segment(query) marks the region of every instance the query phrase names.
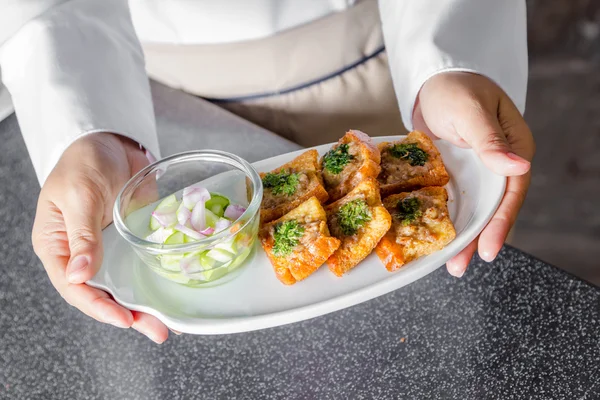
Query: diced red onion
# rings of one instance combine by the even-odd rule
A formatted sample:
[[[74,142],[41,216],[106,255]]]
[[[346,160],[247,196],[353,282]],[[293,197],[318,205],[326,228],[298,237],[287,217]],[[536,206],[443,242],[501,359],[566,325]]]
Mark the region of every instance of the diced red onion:
[[[159,223],[160,225],[164,227],[168,227],[173,225],[177,223],[177,219],[176,212],[167,212],[155,211],[153,212],[152,213],[152,217],[156,219]]]
[[[193,228],[197,231],[201,231],[206,229],[206,216],[205,201],[198,201],[194,207],[191,216],[190,221]]]
[[[210,194],[207,189],[201,186],[195,185],[189,186],[191,187],[186,187],[183,191],[183,202],[184,206],[191,210],[195,207],[197,203],[201,201],[204,203],[210,199]]]
[[[231,221],[228,221],[230,220],[223,218],[221,218],[216,222],[215,227],[215,232],[218,232],[223,230],[227,228],[231,225]]]
[[[207,227],[207,228],[199,232],[202,234],[205,235],[210,235],[214,233],[215,229],[211,227]]]
[[[205,238],[206,237],[202,234],[194,230],[183,225],[177,224],[174,229],[184,234],[193,239],[198,240]]]
[[[198,254],[194,254],[189,256],[185,257],[180,260],[180,267],[184,275],[188,276],[195,273],[201,272],[203,269],[199,259]]]
[[[247,209],[243,207],[235,204],[230,204],[226,209],[224,213],[224,217],[234,221],[241,217],[241,216],[246,210]]]
[[[190,219],[191,215],[191,211],[185,207],[182,203],[179,207],[176,213],[178,222],[181,225],[185,225],[188,220]]]

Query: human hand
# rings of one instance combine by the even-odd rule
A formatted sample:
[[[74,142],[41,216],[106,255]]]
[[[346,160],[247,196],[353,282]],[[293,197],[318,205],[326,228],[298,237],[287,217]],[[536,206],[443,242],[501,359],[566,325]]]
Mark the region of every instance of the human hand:
[[[447,262],[447,268],[450,274],[459,277],[463,275],[474,253],[478,249],[480,257],[487,262],[493,261],[502,247],[522,205],[530,182],[530,164],[535,152],[535,144],[532,134],[520,113],[509,97],[492,81],[481,75],[459,72],[449,72],[436,75],[428,80],[423,86],[418,96],[413,115],[414,128],[432,136],[447,140],[459,147],[472,148],[488,168],[498,174],[508,177],[505,194],[494,216],[478,237],[457,255]]]
[[[117,194],[130,177],[149,163],[143,151],[132,140],[108,133],[94,133],[83,137],[72,144],[64,153],[43,186],[39,197],[32,235],[33,248],[41,260],[53,285],[67,302],[96,320],[123,328],[132,327],[159,344],[168,338],[168,329],[156,318],[147,314],[128,310],[115,302],[106,292],[86,285],[86,281],[93,277],[101,266],[103,254],[102,241],[102,229],[112,221],[112,209]]]

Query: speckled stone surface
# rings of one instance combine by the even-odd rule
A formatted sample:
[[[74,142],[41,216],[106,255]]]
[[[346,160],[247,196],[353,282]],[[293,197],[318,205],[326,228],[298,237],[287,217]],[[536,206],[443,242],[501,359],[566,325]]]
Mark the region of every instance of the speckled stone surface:
[[[15,399],[384,399],[600,399],[600,289],[507,246],[492,265],[475,260],[462,280],[450,277],[443,268],[405,288],[360,305],[308,321],[262,331],[226,336],[174,336],[162,345],[156,345],[135,332],[99,324],[67,305],[51,286],[42,267],[30,248],[29,236],[38,188],[14,116],[0,124],[0,351],[0,398]],[[177,93],[154,86],[160,134],[189,135],[190,130],[214,129],[222,139],[189,137],[174,148],[161,139],[165,154],[192,146],[216,146],[230,139],[242,144],[238,152],[250,159],[294,149],[293,145],[208,106],[182,99]]]

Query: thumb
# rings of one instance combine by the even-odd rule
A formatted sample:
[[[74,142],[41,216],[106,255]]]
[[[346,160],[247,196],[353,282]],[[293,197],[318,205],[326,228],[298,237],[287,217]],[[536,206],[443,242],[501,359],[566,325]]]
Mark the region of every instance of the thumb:
[[[85,190],[78,189],[76,196],[71,196],[63,210],[63,214],[69,243],[70,257],[66,270],[67,280],[73,284],[83,283],[93,277],[100,267],[102,262],[102,222],[104,211],[103,197],[90,190]]]
[[[444,129],[439,130],[437,134],[432,132],[427,123],[425,119],[419,98],[417,97],[413,114],[413,126],[415,130],[425,133],[428,136],[433,140],[441,139],[445,139],[453,144],[458,147],[465,148],[471,148],[457,133],[452,130]]]
[[[499,117],[503,120],[503,125],[510,126],[517,124],[521,118],[520,114],[516,115],[493,115],[482,107],[470,107],[465,113],[461,114],[461,118],[457,118],[453,124],[457,134],[465,140],[474,150],[485,165],[491,170],[497,174],[505,176],[513,176],[522,175],[529,171],[531,163],[516,153],[507,139],[505,132],[498,121]]]

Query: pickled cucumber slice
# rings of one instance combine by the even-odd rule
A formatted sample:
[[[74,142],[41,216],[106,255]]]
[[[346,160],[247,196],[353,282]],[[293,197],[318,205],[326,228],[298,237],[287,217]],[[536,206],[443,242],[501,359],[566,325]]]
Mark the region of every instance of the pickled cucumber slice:
[[[170,245],[181,244],[186,243],[185,238],[186,240],[186,235],[179,231],[176,231],[166,239],[164,243]]]
[[[237,247],[233,239],[227,241],[218,243],[213,247],[216,249],[220,249],[233,254],[234,255],[235,255],[237,251]]]
[[[170,271],[181,272],[180,261],[183,257],[183,255],[163,255],[161,256],[160,257],[161,267],[166,270]]]
[[[206,225],[210,227],[214,228],[217,222],[218,220],[219,222],[220,217],[211,211],[207,209],[205,212]]]
[[[224,212],[227,207],[230,203],[230,200],[226,197],[222,195],[215,193],[211,193],[211,198],[206,202],[205,207],[213,213],[219,217],[223,217]]]
[[[166,213],[172,212],[176,212],[179,205],[179,203],[175,195],[173,194],[168,196],[161,201],[157,206],[154,211]],[[152,215],[150,218],[150,229],[154,231],[160,228],[161,224]]]
[[[213,259],[221,263],[227,262],[232,260],[233,259],[235,255],[228,251],[216,248],[215,248],[211,250],[210,250],[206,253],[206,257],[212,258]]]
[[[243,250],[233,261],[228,267],[230,271],[231,271],[241,265],[246,259],[250,253],[252,249],[248,247]]]

